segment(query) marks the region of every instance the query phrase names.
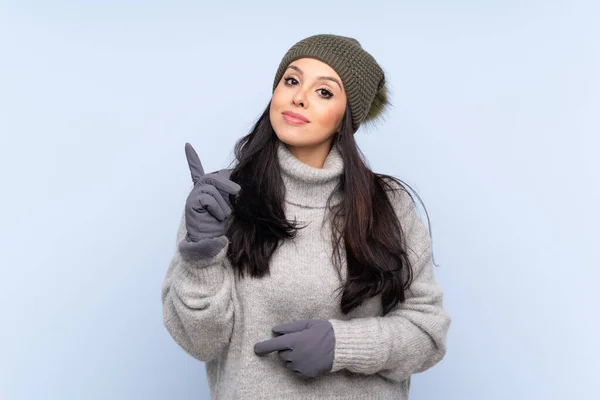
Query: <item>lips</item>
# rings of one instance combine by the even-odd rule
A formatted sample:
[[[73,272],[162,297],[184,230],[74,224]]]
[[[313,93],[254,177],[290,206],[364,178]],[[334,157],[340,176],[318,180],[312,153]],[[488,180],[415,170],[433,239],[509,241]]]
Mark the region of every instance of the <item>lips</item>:
[[[300,114],[289,111],[285,111],[282,113],[285,120],[289,123],[296,125],[300,125],[305,124],[310,122],[307,118]]]

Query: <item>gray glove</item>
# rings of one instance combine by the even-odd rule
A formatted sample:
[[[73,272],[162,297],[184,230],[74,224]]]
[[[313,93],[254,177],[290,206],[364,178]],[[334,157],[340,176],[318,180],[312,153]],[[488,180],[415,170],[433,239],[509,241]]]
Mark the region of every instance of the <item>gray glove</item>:
[[[230,170],[224,169],[213,173],[205,174],[200,159],[190,143],[186,143],[185,151],[194,186],[187,198],[185,209],[185,217],[187,233],[185,241],[189,242],[208,242],[209,248],[211,241],[214,246],[222,247],[223,240],[213,240],[224,235],[226,222],[232,211],[228,200],[229,194],[236,195],[241,187],[236,183],[229,180]],[[191,247],[183,243],[179,245],[183,255],[193,256]],[[209,249],[201,249],[200,254],[215,254]]]
[[[298,320],[275,326],[271,330],[281,336],[254,344],[254,352],[261,357],[278,350],[279,357],[286,362],[285,366],[300,378],[313,378],[331,371],[333,367],[335,344],[335,334],[331,323],[327,320]]]

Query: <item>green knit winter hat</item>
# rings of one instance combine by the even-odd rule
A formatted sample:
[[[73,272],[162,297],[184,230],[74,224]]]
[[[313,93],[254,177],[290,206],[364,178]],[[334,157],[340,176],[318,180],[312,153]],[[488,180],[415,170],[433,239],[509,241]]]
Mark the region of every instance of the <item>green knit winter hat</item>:
[[[355,39],[348,37],[330,34],[318,34],[304,39],[293,45],[284,56],[280,63],[274,79],[273,90],[277,87],[285,71],[291,62],[301,58],[314,58],[327,64],[335,70],[342,80],[346,93],[349,106],[352,116],[352,125],[355,133],[362,122],[375,120],[388,104],[387,88],[383,71],[374,58],[362,48],[359,42]]]

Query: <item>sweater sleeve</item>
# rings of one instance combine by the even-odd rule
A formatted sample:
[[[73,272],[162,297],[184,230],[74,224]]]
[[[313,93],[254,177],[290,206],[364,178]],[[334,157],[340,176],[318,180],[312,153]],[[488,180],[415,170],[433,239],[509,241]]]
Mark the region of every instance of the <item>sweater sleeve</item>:
[[[332,371],[346,369],[352,372],[366,374],[377,374],[395,381],[403,381],[415,373],[422,372],[432,367],[444,357],[446,350],[446,337],[451,321],[449,316],[442,308],[442,292],[434,277],[433,264],[431,260],[431,243],[428,231],[416,212],[416,208],[407,194],[401,191],[391,199],[405,233],[409,254],[413,270],[413,281],[406,293],[406,300],[383,317],[356,318],[347,320],[330,320],[333,326],[335,338],[334,361]]]
[[[162,285],[163,322],[176,343],[192,356],[202,361],[207,362],[217,358],[228,345],[232,332],[234,313],[232,294],[234,290],[234,278],[230,263],[226,262],[226,255],[228,247],[228,239],[224,236],[213,239],[205,239],[195,243],[186,242],[185,214],[180,221],[177,237],[177,247]]]

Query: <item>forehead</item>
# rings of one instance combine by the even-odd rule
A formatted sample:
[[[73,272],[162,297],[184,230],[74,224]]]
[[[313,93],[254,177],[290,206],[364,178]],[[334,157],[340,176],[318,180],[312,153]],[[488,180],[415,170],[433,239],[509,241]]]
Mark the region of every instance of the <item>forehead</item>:
[[[288,66],[295,66],[300,68],[305,75],[314,76],[328,76],[337,78],[341,80],[339,76],[334,69],[327,64],[319,60],[312,58],[302,58],[291,62]]]

